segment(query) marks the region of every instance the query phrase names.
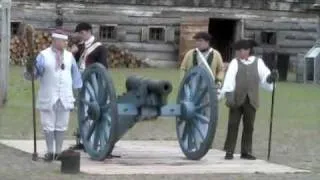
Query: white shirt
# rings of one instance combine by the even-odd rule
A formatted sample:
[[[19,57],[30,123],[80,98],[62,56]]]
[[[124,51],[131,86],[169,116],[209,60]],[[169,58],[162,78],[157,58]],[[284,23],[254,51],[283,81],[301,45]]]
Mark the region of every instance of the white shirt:
[[[230,63],[227,70],[225,77],[223,86],[221,90],[219,99],[223,97],[226,92],[232,92],[235,90],[236,84],[236,77],[238,69],[238,64],[237,59],[233,59]],[[270,84],[266,82],[266,80],[270,73],[271,73],[269,69],[261,58],[258,58],[257,67],[258,65],[258,71],[260,79],[260,86],[265,89],[269,91],[272,91],[273,89],[273,85],[272,83]],[[252,64],[255,60],[256,58],[255,56],[251,56],[247,59],[249,60],[239,60],[246,65]]]
[[[90,47],[94,41],[96,39],[94,38],[96,37],[92,36],[86,41],[85,42],[85,47],[86,49]]]

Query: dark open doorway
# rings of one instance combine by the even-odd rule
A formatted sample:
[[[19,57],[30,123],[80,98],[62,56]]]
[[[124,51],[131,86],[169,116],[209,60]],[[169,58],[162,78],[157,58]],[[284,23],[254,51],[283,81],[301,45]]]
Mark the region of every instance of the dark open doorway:
[[[279,74],[279,81],[287,81],[287,78],[289,69],[290,55],[288,54],[279,53],[277,59],[277,67]],[[273,52],[269,53],[263,53],[262,59],[263,59],[267,67],[271,70],[274,68],[275,64],[275,53]]]
[[[221,54],[224,62],[230,62],[233,57],[233,53],[232,48],[231,46],[235,39],[235,36],[237,24],[237,20],[221,19],[210,18],[208,32],[212,35],[212,39],[211,46],[219,51]]]

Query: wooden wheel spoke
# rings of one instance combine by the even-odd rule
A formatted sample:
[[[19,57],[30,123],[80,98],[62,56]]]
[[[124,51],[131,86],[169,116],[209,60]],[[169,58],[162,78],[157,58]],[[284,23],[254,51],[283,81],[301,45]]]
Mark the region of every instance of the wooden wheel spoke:
[[[95,95],[99,97],[99,85],[97,79],[97,74],[96,73],[92,73],[91,76],[91,81],[95,94]]]
[[[96,122],[94,120],[93,122],[90,126],[88,130],[88,132],[86,136],[87,141],[89,141],[92,136],[96,126]]]
[[[182,139],[183,141],[186,140],[187,134],[189,129],[188,125],[189,126],[187,122],[186,122],[184,127],[183,130]]]
[[[105,120],[108,126],[111,126],[111,122],[112,120],[110,116],[108,115],[110,114],[105,114],[105,118],[107,118]]]
[[[194,96],[194,104],[197,105],[202,101],[200,100],[204,100],[203,99],[207,93],[208,91],[208,87],[207,85],[204,89]]]
[[[197,84],[199,79],[199,75],[197,73],[193,78],[192,77],[190,81],[192,82],[190,82],[191,90],[191,95],[195,95],[196,93]]]
[[[95,95],[94,90],[90,83],[86,82],[85,85],[86,89],[89,93],[91,99],[92,98],[94,100],[96,100],[96,96]]]
[[[94,132],[93,147],[93,148],[97,150],[99,146],[99,141],[101,144],[100,139],[100,128],[99,124],[102,124],[100,123],[95,122],[97,123],[95,123],[96,125]]]
[[[101,109],[102,112],[108,112],[111,106],[111,104],[106,104],[102,106]]]
[[[191,148],[196,148],[197,151],[200,147],[201,142],[198,142],[198,140],[196,134],[196,130],[195,132],[196,126],[194,125],[190,128],[191,130],[191,136],[193,141],[192,142],[193,147]]]
[[[197,119],[201,121],[200,122],[207,124],[209,123],[209,119],[207,117],[197,113],[196,116]]]
[[[99,126],[100,131],[99,129],[100,135],[100,144],[101,148],[105,146],[108,139],[108,136],[106,134],[106,129],[107,127],[105,125],[106,123],[104,119],[103,122],[102,121],[100,128]]]
[[[188,140],[187,144],[188,150],[192,150],[193,149],[195,144],[194,143],[193,139],[194,141],[194,139],[192,131],[192,127],[187,128],[189,129],[188,136]]]
[[[184,86],[184,93],[185,97],[184,95],[185,99],[190,99],[191,94],[190,89],[190,88],[186,83]]]
[[[206,102],[206,103],[198,105],[199,106],[196,106],[195,110],[197,111],[202,110],[208,107],[209,107],[210,103],[208,102]]]
[[[93,103],[88,101],[89,100],[83,99],[79,100],[86,105],[91,106],[93,105]]]
[[[192,123],[194,127],[194,129],[198,131],[199,134],[201,139],[202,139],[202,142],[205,138],[205,134],[204,136],[201,130],[197,124],[197,123],[193,121]]]

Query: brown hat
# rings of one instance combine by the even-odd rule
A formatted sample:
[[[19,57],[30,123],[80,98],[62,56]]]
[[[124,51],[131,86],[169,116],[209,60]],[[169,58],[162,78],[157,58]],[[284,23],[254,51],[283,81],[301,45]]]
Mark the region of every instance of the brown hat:
[[[248,39],[244,39],[240,40],[236,42],[235,43],[233,46],[233,47],[235,50],[246,49],[252,49],[254,47],[258,46],[258,43],[256,41]]]
[[[196,39],[202,39],[206,41],[210,41],[212,37],[211,36],[209,33],[205,32],[199,32],[195,34],[193,38],[194,39],[198,40]]]

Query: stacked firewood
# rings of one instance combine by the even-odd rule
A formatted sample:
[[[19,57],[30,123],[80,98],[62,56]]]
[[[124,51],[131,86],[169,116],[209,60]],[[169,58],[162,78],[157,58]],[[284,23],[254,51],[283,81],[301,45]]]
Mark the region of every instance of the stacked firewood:
[[[24,66],[27,60],[28,55],[29,56],[27,40],[22,38],[18,36],[13,36],[10,43],[10,55],[11,63],[16,65],[20,65]]]
[[[24,66],[27,60],[30,55],[28,48],[30,48],[28,46],[27,39],[22,36],[16,35],[12,37],[10,44],[10,54],[11,64]],[[36,31],[35,33],[34,42],[33,53],[38,54],[41,50],[45,49],[50,46],[52,40],[50,36],[49,32],[43,31]]]
[[[137,68],[142,66],[142,60],[138,58],[127,50],[128,49],[123,49],[118,47],[114,45],[109,45],[107,49],[108,50],[107,54],[108,54],[107,60],[109,67],[114,68]],[[25,32],[26,31],[24,27],[19,34],[12,37],[10,45],[10,52],[11,64],[25,66],[26,62],[30,55],[27,41]],[[49,31],[41,31],[39,30],[34,32],[33,45],[34,45],[32,49],[33,53],[36,54],[50,46],[52,39]],[[72,44],[77,44],[80,40],[76,37],[71,36],[68,45],[69,51]]]
[[[137,68],[142,66],[142,60],[138,58],[131,53],[126,49],[122,49],[116,46],[112,45],[111,45],[109,46],[108,47],[108,65],[112,68]]]

